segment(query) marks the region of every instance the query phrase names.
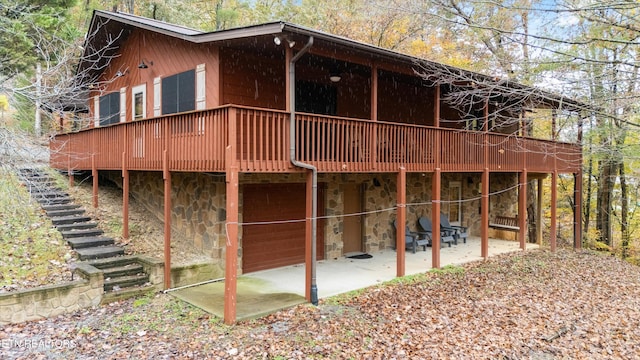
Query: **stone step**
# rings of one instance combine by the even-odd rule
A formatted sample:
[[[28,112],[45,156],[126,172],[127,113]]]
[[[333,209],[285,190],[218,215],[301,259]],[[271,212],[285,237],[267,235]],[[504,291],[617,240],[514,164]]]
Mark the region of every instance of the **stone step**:
[[[71,209],[59,210],[47,211],[47,215],[52,218],[57,217],[63,217],[75,215],[80,215],[85,213],[85,210],[81,208],[76,208],[78,209]]]
[[[40,182],[38,183],[45,182],[54,182],[54,179],[47,175],[40,175],[32,174],[34,175],[30,175],[24,176],[24,179],[29,182]]]
[[[117,291],[113,291],[105,292],[102,297],[101,302],[101,306],[109,303],[123,300],[135,297],[147,295],[151,292],[156,292],[157,290],[154,285],[150,285],[146,286],[142,286],[127,288]]]
[[[43,205],[42,208],[47,212],[51,211],[68,210],[77,209],[81,207],[81,205],[73,204],[64,204],[60,205]]]
[[[124,288],[146,284],[149,280],[148,275],[144,274],[138,274],[134,275],[126,276],[121,276],[113,278],[109,278],[105,277],[103,285],[105,291],[111,291],[116,285],[120,288]]]
[[[63,191],[57,188],[56,184],[48,182],[33,182],[25,181],[25,183],[30,193],[36,193],[51,192],[49,191],[54,190]]]
[[[46,189],[49,191],[37,192],[38,191],[34,192],[31,193],[32,197],[36,198],[37,199],[42,199],[46,198],[47,199],[58,198],[69,197],[69,194],[66,193],[61,191],[51,191],[51,189]]]
[[[109,278],[113,278],[125,276],[137,275],[144,274],[143,266],[137,263],[133,263],[122,266],[112,267],[103,269],[104,277],[105,279]]]
[[[114,239],[108,237],[100,236],[87,236],[89,237],[68,238],[67,241],[72,249],[80,249],[93,248],[103,246],[114,245]]]
[[[36,199],[40,204],[45,205],[63,204],[67,204],[71,202],[72,201],[70,197],[62,197],[58,198],[48,198]]]
[[[78,229],[76,230],[62,231],[60,232],[65,239],[83,237],[89,237],[102,235],[104,232],[100,229]]]
[[[124,254],[124,249],[118,246],[103,246],[99,247],[94,247],[74,250],[78,253],[79,258],[81,261],[85,260],[114,257]]]
[[[137,256],[133,255],[129,255],[127,256],[122,256],[114,258],[96,259],[87,261],[88,264],[92,266],[102,270],[113,267],[119,267],[138,262]]]
[[[52,217],[51,220],[54,226],[67,224],[80,223],[87,222],[91,220],[91,218],[87,216],[66,216],[62,217]]]
[[[92,229],[97,228],[98,224],[94,222],[76,222],[78,223],[56,225],[56,229],[60,232],[74,230],[75,229]]]

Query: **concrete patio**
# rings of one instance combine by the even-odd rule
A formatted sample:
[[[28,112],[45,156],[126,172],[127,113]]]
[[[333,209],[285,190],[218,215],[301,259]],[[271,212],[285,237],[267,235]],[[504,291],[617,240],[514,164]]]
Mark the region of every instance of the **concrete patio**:
[[[250,273],[238,277],[237,306],[237,319],[240,320],[258,317],[288,307],[305,302],[305,268],[303,264]],[[343,258],[317,261],[317,285],[319,298],[324,298],[374,285],[394,279],[396,275],[396,253],[393,249],[372,253],[370,259],[357,259]],[[182,289],[170,292],[175,296],[220,317],[223,317],[224,282],[221,281]],[[483,259],[480,255],[480,237],[468,238],[468,242],[441,248],[441,266],[456,265]],[[431,247],[424,251],[420,250],[414,254],[407,250],[405,260],[406,276],[431,270]],[[511,252],[520,251],[519,242],[493,239],[489,240],[489,256]],[[527,243],[527,249],[536,249],[539,245]]]

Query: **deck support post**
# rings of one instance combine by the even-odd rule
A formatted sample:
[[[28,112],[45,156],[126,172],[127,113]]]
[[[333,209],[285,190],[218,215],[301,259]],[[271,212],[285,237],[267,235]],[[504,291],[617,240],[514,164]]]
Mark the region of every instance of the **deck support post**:
[[[489,238],[488,234],[489,214],[489,169],[485,167],[482,174],[481,185],[481,256],[486,260],[488,257],[488,250]]]
[[[305,299],[309,302],[311,302],[312,270],[313,253],[312,234],[313,229],[312,225],[313,209],[313,203],[312,199],[313,195],[313,173],[309,170],[306,174],[306,179],[305,200],[306,198],[305,207],[306,211],[305,212]]]
[[[72,152],[70,135],[68,135],[67,140],[68,153],[67,154],[67,172],[69,179],[69,188],[73,187],[74,185],[74,177],[73,172],[71,168],[71,150]],[[93,154],[92,157],[93,159]]]
[[[520,248],[525,251],[526,247],[526,238],[527,230],[526,226],[527,222],[526,210],[527,190],[527,171],[525,168],[519,175],[519,192],[518,194],[519,198],[518,203],[518,222],[519,228],[518,237],[520,244]]]
[[[123,224],[122,235],[124,239],[129,239],[129,171],[126,165],[126,152],[123,152],[122,159],[122,177],[123,181],[122,185],[123,193]]]
[[[224,324],[232,324],[236,322],[237,290],[238,254],[239,214],[239,169],[236,152],[237,134],[237,116],[235,108],[231,108],[229,114],[229,125],[228,129],[229,139],[229,144],[226,148],[225,158],[226,176],[226,238],[225,271],[224,308]]]
[[[237,288],[238,238],[238,226],[239,210],[238,206],[239,198],[238,171],[238,166],[230,159],[233,159],[232,151],[233,147],[229,145],[226,150],[227,164],[233,164],[227,167],[226,176],[226,207],[227,211],[226,226],[226,243],[225,266],[225,281],[224,304],[224,324],[234,324],[236,320]],[[235,121],[235,117],[231,118]]]
[[[405,253],[406,243],[405,245],[406,227],[406,169],[401,166],[397,176],[397,215],[396,238],[397,270],[397,277],[401,277],[405,275]]]
[[[574,174],[574,249],[578,250],[582,248],[582,176],[582,170]]]
[[[171,174],[169,170],[168,157],[167,150],[163,150],[163,171],[164,193],[164,288],[168,290],[171,286]]]
[[[371,67],[371,111],[370,115],[373,122],[377,122],[378,120],[378,65],[374,62]],[[378,148],[379,144],[377,127],[375,124],[371,127],[370,134],[370,148],[368,149],[369,155],[370,160],[373,167],[377,167],[378,157]]]
[[[550,216],[550,249],[552,252],[556,252],[557,238],[557,173],[554,171],[551,175],[551,187],[550,191],[551,193]]]
[[[482,186],[481,207],[481,255],[485,260],[488,259],[489,253],[488,247],[489,243],[489,205],[490,207],[489,198],[490,182],[489,163],[489,141],[488,137],[489,125],[489,97],[485,101],[483,112],[483,124],[482,128],[483,134],[483,159],[484,169],[481,182]]]
[[[542,219],[543,213],[542,209],[543,203],[543,179],[539,178],[537,182],[537,191],[536,222],[536,243],[540,246],[542,243]]]
[[[441,168],[436,168],[433,174],[432,189],[432,268],[440,268],[440,250],[441,246],[440,227],[440,217],[441,205],[440,201],[441,197]]]
[[[91,154],[92,176],[92,198],[93,206],[94,208],[98,208],[98,188],[99,184],[98,179],[98,172],[95,160],[95,155]],[[73,182],[72,177],[74,175],[70,175],[70,184]]]

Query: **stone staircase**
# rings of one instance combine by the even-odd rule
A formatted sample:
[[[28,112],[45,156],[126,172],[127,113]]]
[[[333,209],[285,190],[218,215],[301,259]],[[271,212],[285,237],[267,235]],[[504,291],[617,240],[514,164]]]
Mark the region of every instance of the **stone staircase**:
[[[151,290],[154,286],[147,286],[149,282],[149,277],[135,256],[124,256],[124,249],[114,244],[114,239],[106,236],[96,223],[85,212],[80,205],[74,204],[70,196],[55,185],[54,181],[43,171],[36,169],[21,169],[19,175],[33,198],[40,204],[53,224],[70,246],[78,254],[78,259],[103,271],[105,296],[110,292],[116,292],[120,293],[111,296],[112,300],[129,297]]]

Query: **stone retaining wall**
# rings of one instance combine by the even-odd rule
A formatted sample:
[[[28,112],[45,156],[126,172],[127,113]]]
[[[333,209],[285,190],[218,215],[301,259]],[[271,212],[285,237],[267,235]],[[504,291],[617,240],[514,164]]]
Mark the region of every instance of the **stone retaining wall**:
[[[80,309],[99,305],[103,294],[103,272],[89,265],[79,264],[76,273],[83,275],[81,279],[58,285],[52,285],[2,294],[0,294],[0,327],[9,324],[41,319],[75,311]]]
[[[79,263],[75,273],[80,279],[57,285],[52,285],[0,294],[0,326],[52,317],[82,309],[100,305],[105,295],[103,288],[104,280],[103,271],[85,263]],[[178,287],[197,283],[222,277],[215,264],[195,264],[191,265],[174,267],[171,273],[172,287]],[[164,262],[153,259],[142,257],[137,258],[150,277],[150,282],[158,292],[163,289],[164,271]],[[120,298],[114,297],[111,301]]]

